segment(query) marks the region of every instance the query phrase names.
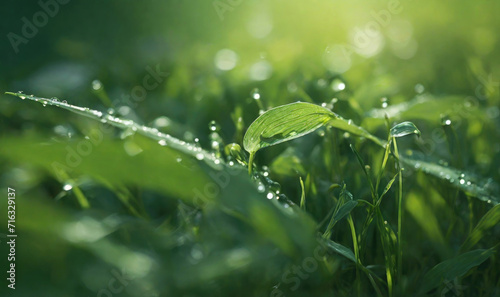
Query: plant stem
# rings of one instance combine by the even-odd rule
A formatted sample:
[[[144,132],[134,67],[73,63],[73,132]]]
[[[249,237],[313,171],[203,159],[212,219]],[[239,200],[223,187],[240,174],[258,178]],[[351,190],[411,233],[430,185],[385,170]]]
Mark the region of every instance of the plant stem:
[[[356,231],[355,228],[351,214],[350,213],[347,219],[351,230],[351,232],[353,243],[353,247],[355,255],[356,261],[356,282],[357,286],[358,296],[361,296],[361,284],[359,276],[359,265],[361,265],[359,254],[357,239]]]
[[[394,150],[395,156],[397,160],[398,164],[399,175],[398,179],[399,181],[398,204],[398,230],[397,235],[398,239],[397,243],[397,265],[398,285],[401,285],[402,271],[402,215],[403,217],[402,208],[403,184],[402,177],[402,173],[401,162],[400,162],[398,150],[395,138],[393,138]]]
[[[248,165],[248,174],[251,175],[252,173],[253,161],[255,156],[255,152],[251,152],[250,155]]]

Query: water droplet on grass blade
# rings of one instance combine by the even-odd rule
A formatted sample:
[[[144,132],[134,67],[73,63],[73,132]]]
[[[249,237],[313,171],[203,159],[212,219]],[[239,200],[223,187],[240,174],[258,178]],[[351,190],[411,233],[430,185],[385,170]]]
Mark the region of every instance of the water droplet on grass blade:
[[[342,91],[346,88],[346,84],[341,80],[338,78],[336,78],[332,80],[331,85],[332,90],[334,90],[336,92]]]
[[[263,193],[265,190],[265,185],[261,182],[259,180],[258,186],[257,184],[257,188],[258,192]]]
[[[388,99],[387,97],[382,97],[381,100],[381,107],[383,108],[387,108],[389,104]]]
[[[262,99],[261,98],[261,96],[259,92],[259,89],[255,88],[256,89],[253,89],[251,93],[251,97],[256,100]]]
[[[96,91],[100,90],[102,88],[102,84],[101,81],[97,80],[93,80],[95,81],[92,81],[92,89]]]
[[[215,132],[220,130],[220,126],[219,125],[216,121],[212,120],[209,124],[209,129],[210,131],[214,131]]]

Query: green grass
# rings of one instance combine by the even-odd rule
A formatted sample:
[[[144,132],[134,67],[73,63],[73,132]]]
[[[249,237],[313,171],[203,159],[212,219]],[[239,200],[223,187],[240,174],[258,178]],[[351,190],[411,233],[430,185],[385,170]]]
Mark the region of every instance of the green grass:
[[[17,93],[7,93],[24,99],[62,108],[100,122],[104,126],[89,128],[102,134],[105,125],[132,132],[123,140],[113,140],[112,136],[93,144],[95,149],[88,153],[78,151],[85,139],[75,144],[54,143],[32,146],[33,140],[22,137],[5,138],[0,154],[7,159],[34,164],[48,170],[62,183],[71,183],[74,200],[83,209],[94,209],[104,215],[107,211],[85,196],[85,182],[75,182],[79,177],[87,176],[99,184],[88,189],[103,187],[113,192],[124,211],[121,222],[126,216],[137,219],[120,233],[129,235],[110,240],[95,234],[92,228],[107,229],[103,222],[79,223],[84,229],[67,234],[56,232],[75,221],[69,218],[48,223],[51,236],[59,237],[66,249],[84,249],[108,264],[139,274],[141,282],[150,281],[153,274],[170,277],[160,257],[166,256],[185,270],[169,289],[195,293],[212,284],[227,293],[247,284],[237,279],[249,277],[261,283],[254,289],[271,292],[274,285],[284,294],[320,294],[398,296],[411,293],[432,294],[446,290],[452,283],[472,294],[480,294],[484,289],[494,293],[496,270],[493,263],[498,241],[483,236],[500,222],[498,212],[498,193],[494,183],[457,169],[428,161],[433,156],[415,158],[415,153],[408,148],[403,156],[397,138],[421,133],[413,123],[405,122],[393,126],[387,116],[386,142],[328,109],[309,103],[283,105],[265,112],[250,125],[242,142],[249,155],[248,163],[237,143],[229,144],[224,151],[212,143],[212,149],[204,149],[197,144],[183,141],[161,131],[113,115],[55,100]],[[296,142],[292,147],[308,146],[312,142],[319,154],[312,159],[284,151],[273,159],[297,157],[296,161],[305,165],[301,172],[292,167],[286,172],[276,175],[261,163],[252,164],[257,150],[302,137],[307,140]],[[191,255],[181,259],[173,249],[158,243],[165,250],[158,254],[142,247],[144,242],[127,240],[134,248],[122,241],[134,236],[129,228],[150,232],[148,241],[166,237],[171,245],[186,235],[190,244],[182,243],[180,247],[191,249]],[[159,202],[146,200],[131,189],[131,185],[152,189],[171,197],[181,198],[170,215],[160,214],[153,218],[151,206]],[[465,211],[470,215],[448,227],[446,239],[429,234],[423,220],[436,220],[435,228],[441,229],[446,224],[440,211],[448,218],[458,216]],[[414,198],[437,207],[420,209],[406,201],[410,191],[419,194]],[[433,183],[437,192],[441,188],[456,195],[449,202],[444,195],[429,195],[426,187]],[[131,252],[131,262],[139,256],[148,268],[132,266],[120,258]],[[68,151],[77,152],[83,160],[72,168],[68,162]],[[216,123],[210,123],[211,138],[221,139]],[[296,269],[306,259],[314,259],[314,265]],[[337,159],[322,164],[314,161],[332,155]],[[323,257],[310,258],[316,249],[323,250]],[[285,181],[292,189],[282,188],[275,180]],[[403,186],[404,180],[415,185],[407,191]],[[338,175],[329,181],[326,175],[329,171]],[[417,139],[410,137],[403,145],[411,145]],[[95,215],[87,213],[82,219],[91,220]],[[21,224],[21,228],[35,231],[32,226]],[[116,257],[114,250],[123,250],[124,255]],[[413,170],[407,175],[403,166],[408,166]],[[478,281],[477,275],[481,275],[481,286],[471,280]],[[263,275],[254,275],[260,269],[267,272]],[[489,249],[477,249],[479,243]],[[338,150],[327,151],[334,144]],[[378,163],[369,156],[381,158]],[[319,129],[320,133],[306,136]],[[407,218],[407,211],[415,218]]]
[[[0,296],[371,296],[499,296],[500,180],[500,71],[498,2],[471,2],[401,1],[402,10],[381,27],[381,39],[369,38],[381,51],[368,53],[353,35],[376,21],[388,7],[388,1],[290,1],[255,1],[243,1],[220,20],[211,1],[159,1],[148,3],[88,2],[66,4],[15,56],[9,46],[0,49],[6,61],[0,76],[0,189],[16,188],[16,261],[18,285],[14,293],[1,285]],[[5,29],[20,34],[22,16],[29,19],[40,6],[11,3]],[[158,84],[139,101],[132,98],[145,81]],[[0,219],[0,246],[5,247],[5,217]],[[146,79],[158,67],[165,74],[158,79]],[[5,248],[0,248],[0,267],[7,267]],[[7,208],[7,199],[0,199],[0,210]],[[334,50],[343,45],[348,52]]]

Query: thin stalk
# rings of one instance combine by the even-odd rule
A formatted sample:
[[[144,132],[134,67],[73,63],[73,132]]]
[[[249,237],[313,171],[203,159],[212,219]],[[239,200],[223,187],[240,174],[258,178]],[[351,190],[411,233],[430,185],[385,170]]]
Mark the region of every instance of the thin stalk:
[[[398,205],[398,216],[397,249],[397,272],[399,286],[401,284],[402,272],[402,224],[403,214],[402,207],[403,187],[401,162],[400,162],[398,150],[397,145],[395,138],[393,138],[394,150],[395,156],[397,160],[398,164],[399,175],[398,179],[399,179]]]
[[[376,292],[378,297],[382,297],[383,295],[380,289],[376,283],[375,280],[372,275],[372,272],[368,269],[362,265],[359,265],[362,271],[363,270],[367,275],[367,276],[369,279]]]
[[[351,232],[353,243],[353,247],[355,255],[356,261],[356,282],[357,286],[358,296],[361,296],[361,284],[359,274],[359,267],[361,264],[359,256],[359,252],[358,248],[357,237],[355,228],[351,214],[350,213],[347,219],[351,230]]]
[[[252,173],[253,161],[255,156],[255,152],[251,152],[250,155],[248,165],[248,174],[251,175]]]

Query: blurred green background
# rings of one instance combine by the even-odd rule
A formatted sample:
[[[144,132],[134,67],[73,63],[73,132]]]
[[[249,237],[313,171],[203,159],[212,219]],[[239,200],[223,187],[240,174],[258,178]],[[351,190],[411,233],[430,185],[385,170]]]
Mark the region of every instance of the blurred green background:
[[[223,154],[224,144],[241,143],[244,131],[262,110],[299,100],[324,104],[385,140],[384,114],[388,113],[393,121],[413,120],[423,133],[420,139],[401,140],[402,150],[413,149],[432,160],[484,178],[480,186],[495,194],[500,177],[500,67],[498,1],[353,1],[299,0],[143,1],[6,1],[0,3],[2,40],[0,52],[0,184],[3,194],[8,186],[17,189],[17,289],[13,292],[2,281],[1,296],[271,296],[275,285],[289,296],[348,296],[354,292],[355,269],[342,258],[331,256],[296,287],[282,282],[283,273],[312,254],[316,246],[316,227],[335,205],[328,187],[344,181],[356,199],[368,199],[369,189],[348,143],[355,143],[368,165],[379,166],[383,152],[371,144],[328,130],[338,142],[336,147],[323,138],[325,131],[258,153],[257,164],[270,166],[270,189],[277,181],[289,201],[299,204],[301,191],[299,176],[310,179],[308,212],[284,210],[283,205],[270,203],[240,167],[227,184],[219,178],[230,176],[179,151],[165,149],[144,138],[114,130],[104,133],[103,139],[81,163],[62,175],[54,170],[53,162],[66,163],[68,145],[74,149],[93,131],[99,131],[99,124],[71,113],[2,94],[19,91],[116,114],[153,127],[188,142],[198,142],[203,148]],[[405,271],[404,292],[417,291],[423,273],[439,262],[456,254],[467,233],[492,206],[472,198],[455,188],[417,172],[410,172],[405,178],[407,235]],[[480,272],[469,278],[467,293],[488,296],[498,293],[498,257]],[[365,244],[375,252],[367,254],[365,263],[383,276],[383,253],[375,237]],[[218,181],[224,184],[209,206],[193,207],[193,198]],[[351,243],[348,225],[343,221],[333,239],[350,247]],[[481,245],[489,248],[498,243],[498,226]],[[395,223],[394,199],[385,206],[388,221]],[[1,268],[7,267],[5,238],[1,238]],[[445,128],[448,119],[454,128],[455,141],[450,142]],[[154,84],[143,96],[138,93],[149,74],[148,83]],[[86,197],[92,207],[81,210],[81,195]],[[122,270],[129,274],[129,279],[113,282]],[[214,136],[208,126],[212,120],[220,127]],[[374,295],[367,280],[362,294]],[[6,212],[6,194],[1,195],[2,213]],[[2,234],[7,219],[1,214]],[[42,17],[45,8],[54,16]],[[432,293],[440,294],[443,285]],[[212,147],[215,139],[221,147]]]

